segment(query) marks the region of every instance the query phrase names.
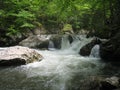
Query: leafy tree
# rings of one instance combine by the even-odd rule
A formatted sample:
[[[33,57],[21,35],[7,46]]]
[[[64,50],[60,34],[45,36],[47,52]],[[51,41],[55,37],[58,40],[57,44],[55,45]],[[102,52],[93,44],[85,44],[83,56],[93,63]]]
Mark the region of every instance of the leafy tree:
[[[7,35],[19,33],[23,33],[27,31],[28,30],[34,30],[34,28],[44,26],[48,31],[49,32],[60,32],[56,30],[59,30],[63,28],[65,24],[70,24],[74,30],[75,32],[79,32],[79,30],[83,29],[88,30],[91,32],[93,31],[97,33],[98,34],[102,34],[110,32],[112,32],[112,31],[114,27],[118,27],[119,29],[119,24],[120,22],[118,18],[120,18],[120,1],[118,0],[0,0],[0,28],[4,29],[5,30]],[[53,30],[52,28],[59,28]]]

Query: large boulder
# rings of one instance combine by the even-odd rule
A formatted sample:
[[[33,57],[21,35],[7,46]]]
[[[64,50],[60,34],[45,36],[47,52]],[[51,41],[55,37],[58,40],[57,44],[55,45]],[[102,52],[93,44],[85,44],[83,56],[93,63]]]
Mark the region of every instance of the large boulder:
[[[54,48],[59,49],[61,48],[61,44],[62,38],[64,35],[53,34],[51,35],[33,35],[20,42],[19,45],[22,46],[33,48],[44,49],[48,49],[50,43],[52,42],[54,44]],[[68,40],[70,41],[70,44],[73,40],[71,35],[66,35],[68,36]]]
[[[120,59],[120,32],[118,33],[113,37],[109,40],[105,42],[100,45],[100,52],[101,58],[105,60],[106,61],[119,61]]]
[[[49,41],[50,35],[33,35],[31,36],[30,36],[27,38],[23,40],[18,44],[21,46],[23,46],[33,48],[38,48],[42,49],[40,48],[44,49],[48,48]]]
[[[34,50],[26,47],[16,46],[12,46],[14,47],[10,47],[5,49],[0,49],[0,66],[14,66],[26,64],[31,63],[35,61],[39,61],[42,60],[43,57],[38,53]]]
[[[97,38],[94,38],[92,41],[81,48],[79,54],[83,56],[89,56],[93,47],[97,44],[100,44],[101,42],[101,40]]]

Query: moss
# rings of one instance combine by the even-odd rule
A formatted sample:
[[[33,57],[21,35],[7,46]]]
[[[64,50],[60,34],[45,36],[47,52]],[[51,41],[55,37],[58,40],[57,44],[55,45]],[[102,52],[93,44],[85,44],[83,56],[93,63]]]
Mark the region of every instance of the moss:
[[[64,32],[73,30],[72,29],[72,25],[68,24],[65,24],[62,30]]]

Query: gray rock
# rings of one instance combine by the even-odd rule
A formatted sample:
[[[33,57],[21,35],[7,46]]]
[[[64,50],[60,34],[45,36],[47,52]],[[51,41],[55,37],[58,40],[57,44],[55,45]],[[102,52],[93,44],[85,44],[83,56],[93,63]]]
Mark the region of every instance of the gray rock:
[[[35,61],[39,61],[42,60],[43,57],[38,53],[34,50],[26,47],[16,46],[12,46],[14,47],[11,47],[3,49],[0,50],[0,66],[15,66],[25,64],[31,63]]]
[[[113,77],[107,78],[102,79],[100,82],[100,90],[119,90],[120,88],[119,89],[120,82],[119,81],[120,79],[118,77],[114,76]]]
[[[120,84],[119,79],[120,81],[119,77],[114,76],[112,77],[98,76],[90,76],[89,78],[82,80],[78,82],[76,87],[79,86],[76,90],[120,90]],[[82,83],[82,86],[78,84],[81,83]],[[72,90],[74,90],[73,88]]]
[[[55,48],[60,49],[61,47],[61,42],[63,35],[59,35],[55,34],[56,35],[52,35],[50,39],[52,41],[53,41]]]
[[[109,40],[105,42],[100,45],[100,52],[101,58],[105,60],[106,61],[114,61],[112,62],[119,61],[120,59],[120,32],[118,33],[113,37]]]
[[[50,35],[35,35],[31,36],[25,39],[18,44],[21,46],[23,46],[33,48],[41,48],[39,49],[43,48],[42,49],[46,48],[44,49],[48,48],[49,41]]]
[[[81,48],[79,54],[83,56],[89,56],[93,47],[97,44],[100,44],[101,43],[100,39],[96,38],[95,37],[92,41]]]
[[[23,46],[33,48],[44,49],[48,49],[49,43],[51,40],[54,44],[54,48],[60,49],[61,47],[61,42],[62,38],[64,35],[53,34],[51,35],[33,35],[25,39],[18,44],[21,46]],[[71,44],[72,40],[73,42],[72,37],[71,35],[68,35],[68,38]]]

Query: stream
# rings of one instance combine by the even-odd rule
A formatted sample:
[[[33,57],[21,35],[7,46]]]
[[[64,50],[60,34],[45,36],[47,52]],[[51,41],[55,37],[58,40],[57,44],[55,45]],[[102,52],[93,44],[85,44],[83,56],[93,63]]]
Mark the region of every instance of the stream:
[[[16,67],[3,68],[2,66],[0,69],[0,90],[90,90],[85,88],[88,86],[84,83],[88,83],[90,81],[91,77],[98,76],[109,76],[120,75],[119,67],[115,66],[111,66],[111,64],[107,64],[100,59],[99,52],[99,45],[94,46],[89,57],[84,57],[78,54],[79,51],[81,47],[88,43],[93,39],[91,38],[85,38],[85,36],[78,37],[76,36],[71,44],[69,42],[67,38],[65,37],[63,37],[60,51],[54,48],[54,44],[50,41],[50,44],[48,48],[50,50],[37,50],[36,48],[36,51],[40,53],[45,58],[42,61],[38,62],[31,63],[29,64]]]

